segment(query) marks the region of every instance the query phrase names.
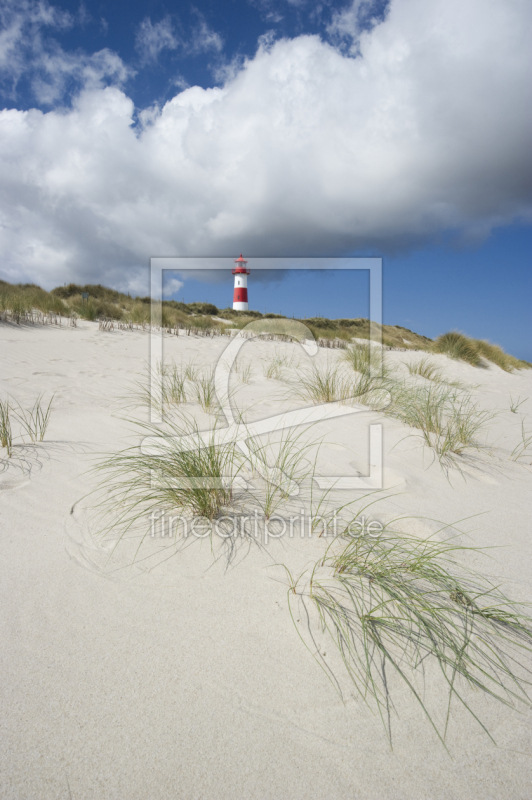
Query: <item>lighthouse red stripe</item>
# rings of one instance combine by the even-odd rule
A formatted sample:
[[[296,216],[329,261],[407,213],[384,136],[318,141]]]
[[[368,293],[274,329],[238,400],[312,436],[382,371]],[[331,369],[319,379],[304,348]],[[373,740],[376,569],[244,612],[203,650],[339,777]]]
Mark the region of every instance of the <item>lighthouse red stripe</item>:
[[[248,297],[247,288],[234,288],[234,297],[233,302],[248,302]]]

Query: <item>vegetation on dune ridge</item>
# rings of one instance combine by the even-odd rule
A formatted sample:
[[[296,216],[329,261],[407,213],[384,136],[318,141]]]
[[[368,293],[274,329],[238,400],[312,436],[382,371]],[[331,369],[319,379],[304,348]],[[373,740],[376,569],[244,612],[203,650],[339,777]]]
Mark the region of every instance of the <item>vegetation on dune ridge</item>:
[[[8,312],[22,318],[36,309],[45,314],[92,320],[107,319],[138,325],[150,325],[150,297],[134,297],[98,284],[80,285],[73,283],[53,289],[49,292],[34,284],[27,283],[13,284],[0,280],[0,316]],[[444,333],[434,341],[400,325],[378,325],[378,340],[386,347],[442,353],[475,366],[482,366],[488,361],[509,372],[518,369],[532,367],[528,362],[520,360],[508,354],[500,347],[487,341],[474,339],[456,331]],[[236,311],[231,308],[220,309],[211,303],[201,302],[186,303],[173,300],[162,300],[162,324],[168,328],[183,327],[213,329],[225,325],[219,319],[231,322],[231,327],[241,329],[255,319],[289,319],[279,314],[258,312],[254,310]],[[332,320],[320,317],[297,319],[307,326],[316,340],[326,345],[343,347],[354,339],[376,338],[370,328],[370,320],[363,318],[344,318]],[[81,296],[88,293],[88,299]]]
[[[517,369],[532,367],[528,362],[516,358],[508,354],[499,346],[484,340],[473,339],[457,331],[452,331],[441,335],[434,341],[432,348],[434,352],[446,354],[452,358],[464,361],[474,366],[482,366],[485,360],[492,362],[505,371],[510,372]]]

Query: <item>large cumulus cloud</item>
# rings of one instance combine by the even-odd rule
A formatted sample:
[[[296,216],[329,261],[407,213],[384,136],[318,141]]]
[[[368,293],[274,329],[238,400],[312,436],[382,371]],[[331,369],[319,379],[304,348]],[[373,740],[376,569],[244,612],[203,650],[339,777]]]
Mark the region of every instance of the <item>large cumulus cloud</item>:
[[[5,109],[0,116],[1,189],[0,272],[9,279],[32,279],[48,285],[71,279],[100,280],[126,288],[139,288],[150,255],[229,255],[242,251],[257,255],[342,254],[362,248],[382,250],[425,243],[450,230],[466,236],[483,237],[495,226],[531,217],[532,52],[527,35],[532,23],[532,5],[523,0],[392,0],[386,18],[365,32],[349,31],[350,17],[336,18],[334,36],[328,43],[313,35],[272,42],[265,39],[255,55],[219,89],[187,88],[161,108],[153,107],[136,114],[132,101],[117,87],[84,89],[69,108],[49,111]]]

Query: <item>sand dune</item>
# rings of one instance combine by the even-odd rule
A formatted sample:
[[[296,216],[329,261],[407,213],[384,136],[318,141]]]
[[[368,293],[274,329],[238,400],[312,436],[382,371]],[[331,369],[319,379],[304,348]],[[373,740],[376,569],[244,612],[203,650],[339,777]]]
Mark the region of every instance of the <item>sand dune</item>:
[[[16,439],[12,459],[2,461],[0,476],[0,519],[2,543],[2,798],[89,799],[226,798],[368,798],[441,799],[529,798],[532,775],[530,749],[532,718],[530,707],[508,708],[472,688],[468,695],[497,743],[495,747],[468,713],[456,704],[447,737],[449,756],[404,687],[396,686],[392,750],[378,716],[355,696],[345,676],[340,678],[343,700],[300,640],[288,612],[285,564],[297,575],[322,556],[328,542],[319,536],[272,539],[264,547],[242,542],[229,565],[222,541],[150,537],[132,564],[135,539],[96,538],[90,496],[96,477],[88,471],[105,454],[139,443],[139,433],[125,417],[147,419],[145,409],[127,407],[132,383],[147,373],[149,334],[135,331],[99,332],[97,323],[78,322],[78,328],[0,326],[1,354],[0,397],[10,396],[27,407],[42,393],[55,399],[45,441],[35,444]],[[445,469],[412,429],[378,409],[314,424],[310,435],[323,440],[319,453],[320,474],[364,476],[369,472],[368,424],[383,423],[384,487],[370,513],[377,522],[405,516],[404,529],[421,538],[452,522],[464,533],[464,544],[493,548],[490,559],[472,552],[469,565],[503,582],[510,597],[524,603],[532,601],[530,520],[532,477],[532,451],[510,460],[521,436],[521,422],[532,428],[532,370],[507,373],[492,365],[481,369],[437,355],[431,357],[448,379],[466,383],[479,407],[494,414],[486,428],[486,448],[466,452]],[[251,341],[242,348],[239,372],[232,375],[232,389],[249,422],[302,406],[286,386],[310,360],[299,344]],[[229,340],[167,336],[164,343],[166,361],[213,367]],[[328,635],[319,633],[316,643],[332,670],[342,675],[342,664]],[[389,352],[386,358],[399,375],[408,375],[404,362],[423,358],[424,353]],[[442,715],[446,694],[429,667],[425,685]],[[285,358],[277,380],[265,376],[265,367],[279,352]],[[190,404],[201,428],[210,426],[214,416]],[[337,490],[330,500],[341,504],[365,494]],[[287,507],[291,514],[307,502],[304,496],[291,498]],[[324,364],[339,353],[322,351],[315,358]],[[525,401],[511,412],[511,398]]]

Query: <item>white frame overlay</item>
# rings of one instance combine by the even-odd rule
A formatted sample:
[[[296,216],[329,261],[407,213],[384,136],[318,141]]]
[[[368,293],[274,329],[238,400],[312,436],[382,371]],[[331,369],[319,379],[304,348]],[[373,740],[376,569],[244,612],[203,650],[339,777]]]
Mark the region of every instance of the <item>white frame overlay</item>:
[[[219,434],[222,441],[235,441],[243,453],[247,451],[246,439],[250,437],[349,414],[362,412],[367,409],[349,408],[338,403],[328,403],[279,415],[245,425],[237,423],[233,416],[229,401],[220,401],[220,397],[229,397],[229,393],[223,390],[228,387],[229,374],[238,352],[248,339],[236,336],[229,340],[223,354],[232,356],[222,364],[220,355],[216,369],[215,380],[216,394],[226,416],[228,427],[220,430]],[[156,379],[156,365],[163,362],[163,339],[162,316],[163,278],[164,271],[232,270],[234,259],[229,257],[152,257],[150,261],[150,281],[151,315],[149,367],[150,371],[150,396],[158,401],[150,406],[150,422],[157,424],[162,423],[162,382]],[[332,270],[369,270],[369,305],[370,339],[382,348],[382,258],[364,258],[351,257],[339,258],[253,258],[249,257],[251,272],[261,269]],[[320,489],[383,489],[383,449],[382,426],[379,422],[369,425],[369,476],[314,477]],[[143,453],[153,452],[154,448],[160,452],[161,443],[166,437],[145,437],[141,446]],[[314,345],[315,351],[305,347],[309,354],[315,354],[318,348]],[[212,436],[212,431],[205,431],[206,441]]]

